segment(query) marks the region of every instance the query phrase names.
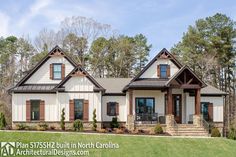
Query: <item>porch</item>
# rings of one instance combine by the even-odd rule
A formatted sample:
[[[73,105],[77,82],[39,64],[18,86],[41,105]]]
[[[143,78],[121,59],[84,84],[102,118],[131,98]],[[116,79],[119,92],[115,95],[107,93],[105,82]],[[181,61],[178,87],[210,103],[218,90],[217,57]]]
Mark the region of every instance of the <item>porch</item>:
[[[178,73],[171,78],[166,80],[154,79],[144,79],[136,80],[132,85],[131,83],[128,90],[129,94],[129,114],[128,118],[133,116],[134,125],[137,124],[155,124],[157,123],[166,124],[167,127],[173,127],[178,124],[192,124],[196,126],[202,126],[204,121],[204,120],[201,116],[201,96],[200,94],[201,90],[206,84],[199,79],[188,67],[182,67]],[[190,98],[190,92],[194,96]],[[130,122],[129,118],[127,122]]]

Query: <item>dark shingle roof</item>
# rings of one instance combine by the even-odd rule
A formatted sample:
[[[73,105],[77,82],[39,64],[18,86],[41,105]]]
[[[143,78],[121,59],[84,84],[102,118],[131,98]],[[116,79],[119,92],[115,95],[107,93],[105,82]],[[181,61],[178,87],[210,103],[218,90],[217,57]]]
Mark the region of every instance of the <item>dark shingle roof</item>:
[[[139,79],[141,80],[137,80],[135,81],[130,83],[129,86],[129,87],[133,88],[132,87],[134,88],[135,87],[139,88],[137,87],[145,87],[150,88],[148,87],[154,88],[165,87],[165,83],[169,80],[167,79]]]

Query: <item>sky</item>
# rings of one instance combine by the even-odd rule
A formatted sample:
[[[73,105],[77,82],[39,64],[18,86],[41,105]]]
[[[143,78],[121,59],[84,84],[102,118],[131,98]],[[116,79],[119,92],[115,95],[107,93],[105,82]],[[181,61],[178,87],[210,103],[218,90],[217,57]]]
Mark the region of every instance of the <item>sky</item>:
[[[157,54],[163,47],[169,49],[181,40],[184,32],[186,32],[189,25],[193,25],[196,20],[200,18],[204,18],[208,16],[212,16],[217,13],[223,13],[235,20],[236,20],[236,0],[122,0],[44,0],[0,0],[0,36],[7,37],[5,36],[14,35],[19,37],[24,36],[28,36],[33,40],[35,36],[37,36],[38,32],[44,28],[52,29],[56,31],[60,28],[60,24],[63,19],[67,17],[80,16],[91,18],[101,23],[109,24],[121,34],[132,36],[141,33],[147,37],[149,44],[152,44],[152,48],[150,54],[150,58]]]

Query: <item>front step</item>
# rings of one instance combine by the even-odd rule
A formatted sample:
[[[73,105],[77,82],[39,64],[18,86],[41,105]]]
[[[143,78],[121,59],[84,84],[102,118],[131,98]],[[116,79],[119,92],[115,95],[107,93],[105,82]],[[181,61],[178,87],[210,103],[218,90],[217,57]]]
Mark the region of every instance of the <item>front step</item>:
[[[205,127],[199,127],[192,124],[178,124],[177,127],[168,128],[167,132],[172,135],[175,136],[209,136],[208,132],[203,128]]]

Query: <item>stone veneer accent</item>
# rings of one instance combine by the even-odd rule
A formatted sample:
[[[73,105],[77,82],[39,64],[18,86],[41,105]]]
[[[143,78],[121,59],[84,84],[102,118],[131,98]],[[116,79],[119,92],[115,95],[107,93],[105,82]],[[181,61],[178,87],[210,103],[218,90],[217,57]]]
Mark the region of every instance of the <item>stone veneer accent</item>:
[[[127,120],[127,129],[130,130],[134,130],[135,128],[134,121],[135,123],[135,118],[134,117],[136,116],[132,115],[128,115]]]
[[[175,126],[174,125],[174,115],[170,114],[168,115],[166,115],[166,126],[167,128]]]
[[[203,116],[199,115],[193,115],[193,124],[196,126],[202,126],[201,121],[201,117]]]

